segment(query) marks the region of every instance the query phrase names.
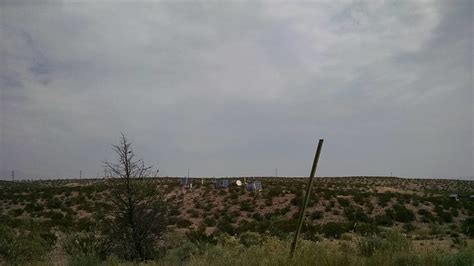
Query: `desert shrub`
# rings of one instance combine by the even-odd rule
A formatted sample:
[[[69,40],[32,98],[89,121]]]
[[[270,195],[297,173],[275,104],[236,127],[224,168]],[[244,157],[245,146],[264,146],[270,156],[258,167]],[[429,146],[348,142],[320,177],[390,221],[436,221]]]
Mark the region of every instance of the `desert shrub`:
[[[264,217],[263,215],[257,212],[253,213],[251,217],[256,221],[262,221]]]
[[[210,217],[206,217],[203,221],[203,222],[206,226],[211,227],[216,225],[216,220]]]
[[[413,198],[412,201],[412,205],[416,207],[418,207],[420,202],[419,203],[419,199],[417,198]]]
[[[424,209],[419,209],[418,212],[418,214],[422,216],[421,219],[422,222],[425,223],[430,223],[436,220],[436,219],[433,214],[429,211]]]
[[[415,230],[416,230],[417,227],[411,223],[406,223],[401,227],[408,233],[413,232]]]
[[[270,198],[266,199],[265,200],[265,205],[268,206],[272,206],[273,204],[273,200]]]
[[[293,232],[296,230],[297,220],[295,219],[285,219],[281,217],[278,217],[271,219],[268,228],[270,234],[277,237],[282,238],[287,237],[288,233]]]
[[[316,220],[322,219],[324,217],[324,213],[320,211],[316,211],[311,214],[311,219]]]
[[[323,225],[322,226],[321,230],[325,237],[339,239],[342,234],[348,231],[348,228],[347,224],[343,223],[330,222]]]
[[[171,206],[169,210],[169,215],[172,216],[176,216],[180,214],[180,211],[178,207],[176,206]]]
[[[443,230],[441,226],[437,224],[433,223],[431,224],[429,224],[429,234],[432,235],[439,235],[443,233]]]
[[[24,210],[23,212],[23,209],[19,208],[17,209],[12,209],[8,211],[8,215],[10,215],[14,217],[17,217],[23,214]]]
[[[51,247],[54,241],[48,242],[50,241],[44,239],[37,233],[22,231],[24,230],[16,231],[11,228],[0,224],[0,259],[12,264],[23,263],[42,260]]]
[[[367,212],[368,214],[372,214],[372,213],[374,209],[374,205],[369,201],[368,200],[365,204],[365,205],[367,208]]]
[[[220,232],[229,234],[230,235],[234,235],[236,232],[235,227],[231,224],[235,222],[235,217],[226,213],[227,214],[222,215],[217,224],[217,228]]]
[[[62,201],[59,199],[55,197],[51,198],[53,199],[48,200],[47,204],[45,205],[50,209],[57,209],[61,208],[62,204]]]
[[[242,211],[246,211],[251,212],[255,211],[255,207],[254,206],[250,200],[248,200],[240,202],[240,210]]]
[[[252,232],[245,232],[240,235],[240,243],[246,247],[254,246],[256,245],[260,245],[262,241],[262,239],[258,233]]]
[[[85,217],[83,218],[78,218],[75,222],[75,227],[77,230],[78,231],[90,231],[94,224],[91,219]],[[71,222],[73,222],[72,219]]]
[[[350,205],[350,201],[348,199],[344,198],[337,198],[338,203],[343,207],[344,207],[344,208],[349,206]]]
[[[225,221],[221,221],[217,224],[217,228],[220,232],[229,234],[230,235],[234,235],[236,233],[236,229],[235,228],[231,223]]]
[[[471,218],[467,218],[464,222],[463,220],[462,226],[462,229],[463,233],[471,238],[474,238],[474,217],[469,217]]]
[[[62,245],[64,251],[68,254],[79,259],[83,257],[93,257],[97,256],[103,259],[107,256],[107,245],[108,243],[105,237],[95,232],[82,232],[80,233],[74,233],[69,235],[64,241]]]
[[[231,195],[230,193],[230,199],[235,200],[237,200],[239,196],[239,195],[238,191],[232,190],[230,191]]]
[[[206,233],[203,228],[199,228],[198,230],[192,230],[186,234],[187,237],[189,241],[196,244],[201,243],[217,244],[217,240],[213,234],[206,234]]]
[[[204,206],[204,211],[208,212],[212,210],[214,208],[214,204],[211,202],[207,204]]]
[[[44,209],[43,205],[36,203],[30,203],[25,206],[24,210],[29,213],[35,212],[39,212],[44,210]]]
[[[392,193],[381,193],[383,194],[378,194],[378,204],[382,207],[386,207],[388,203],[391,199],[393,197]]]
[[[363,205],[364,203],[364,199],[365,199],[364,195],[360,193],[356,193],[353,198],[353,200],[356,204]]]
[[[292,199],[291,199],[290,203],[294,205],[295,206],[301,206],[304,200],[304,199],[303,195],[298,196],[297,194],[297,196]]]
[[[177,218],[176,223],[177,227],[180,228],[186,228],[192,225],[192,222],[184,218]]]
[[[355,224],[353,227],[355,232],[359,233],[360,235],[365,236],[375,235],[381,232],[380,231],[380,230],[377,225],[376,225],[372,223],[355,223]]]
[[[54,221],[58,221],[62,219],[63,217],[64,219],[64,217],[63,213],[56,211],[48,211],[50,212],[45,212],[44,217],[49,218]]]
[[[452,221],[452,216],[450,212],[446,211],[441,211],[437,212],[438,217],[438,221],[441,223],[451,223]]]
[[[386,214],[381,214],[383,215],[378,215],[374,217],[375,221],[376,224],[381,226],[385,226],[389,227],[393,225],[393,218]]]
[[[325,212],[330,212],[332,208],[328,205],[330,204],[327,204],[325,207]]]
[[[361,255],[366,257],[370,257],[378,250],[382,247],[382,240],[380,237],[374,236],[368,236],[370,237],[365,237],[361,239],[357,242],[357,246],[358,250]]]
[[[411,243],[399,232],[394,230],[390,230],[385,233],[385,238],[383,242],[382,248],[391,252],[404,252],[410,249],[411,247]]]
[[[456,208],[452,208],[451,211],[451,215],[454,217],[458,217],[459,216],[459,212]]]
[[[192,218],[198,218],[200,215],[199,211],[198,211],[194,209],[190,209],[186,212],[188,212]]]
[[[415,216],[413,212],[405,207],[405,205],[397,204],[393,206],[393,212],[389,214],[387,211],[387,213],[390,217],[391,215],[393,219],[399,222],[404,222],[404,223],[413,221],[415,220]]]
[[[281,191],[281,187],[278,187],[274,186],[276,187],[270,187],[270,188],[266,194],[266,197],[270,199],[272,199],[272,198],[280,195]]]
[[[367,214],[360,208],[355,208],[351,206],[344,208],[344,213],[346,217],[347,217],[349,221],[359,222],[363,222],[367,223],[370,220]]]

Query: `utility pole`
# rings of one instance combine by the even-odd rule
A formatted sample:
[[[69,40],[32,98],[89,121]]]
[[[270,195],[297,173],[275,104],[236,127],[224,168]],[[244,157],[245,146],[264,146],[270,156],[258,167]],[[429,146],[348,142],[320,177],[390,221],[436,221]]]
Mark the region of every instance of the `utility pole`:
[[[14,179],[15,171],[13,171],[11,172],[12,182],[14,182]]]
[[[79,179],[82,179],[82,170],[80,170],[80,174]]]
[[[320,155],[324,139],[319,139],[319,141],[313,163],[310,175],[308,184],[306,188],[306,191],[304,200],[300,210],[297,228],[293,241],[291,244],[290,257],[293,257],[295,251],[298,238],[299,235],[301,230],[304,218],[305,211],[307,207],[309,200],[310,195],[316,170]]]

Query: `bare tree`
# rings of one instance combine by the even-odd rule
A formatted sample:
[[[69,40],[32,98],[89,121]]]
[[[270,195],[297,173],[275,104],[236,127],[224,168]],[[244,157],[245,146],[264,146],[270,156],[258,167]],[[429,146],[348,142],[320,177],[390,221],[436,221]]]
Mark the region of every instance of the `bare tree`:
[[[152,166],[146,166],[143,160],[137,159],[132,149],[131,144],[122,132],[119,145],[113,145],[113,149],[117,157],[115,162],[109,162],[105,161],[104,165],[108,174],[106,181],[109,188],[109,196],[111,203],[112,210],[111,214],[113,223],[109,228],[110,244],[109,248],[116,254],[126,259],[133,260],[144,260],[153,256],[154,243],[161,235],[165,229],[167,213],[166,204],[158,192],[156,185],[152,183],[150,177],[154,177],[159,171],[153,173]]]

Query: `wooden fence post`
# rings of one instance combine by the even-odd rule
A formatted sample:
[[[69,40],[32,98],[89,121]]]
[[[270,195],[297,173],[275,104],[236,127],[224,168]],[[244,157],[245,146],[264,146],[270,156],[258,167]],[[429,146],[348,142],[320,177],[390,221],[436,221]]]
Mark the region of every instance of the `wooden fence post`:
[[[298,238],[301,231],[302,225],[303,224],[305,211],[307,207],[309,200],[310,195],[316,170],[320,155],[324,139],[319,139],[319,141],[313,163],[310,175],[308,184],[306,188],[306,190],[305,197],[300,210],[297,229],[293,241],[291,245],[290,256],[293,257],[295,251]]]

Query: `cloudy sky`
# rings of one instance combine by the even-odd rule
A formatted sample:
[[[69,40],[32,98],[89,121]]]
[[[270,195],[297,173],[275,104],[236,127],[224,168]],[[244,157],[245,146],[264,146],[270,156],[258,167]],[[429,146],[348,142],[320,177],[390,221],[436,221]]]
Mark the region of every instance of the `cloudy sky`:
[[[136,154],[148,163],[159,167],[162,175],[186,175],[189,167],[193,176],[273,175],[277,167],[279,175],[308,176],[318,138],[325,139],[317,176],[361,175],[391,175],[410,177],[474,177],[473,96],[473,5],[471,0],[433,1],[371,1],[239,2],[221,1],[173,2],[133,1],[0,1],[0,174],[5,180],[13,169],[19,178],[43,177],[62,178],[78,177],[80,169],[87,177],[102,173],[102,160],[113,160],[111,145],[117,143],[121,130],[133,141]]]

